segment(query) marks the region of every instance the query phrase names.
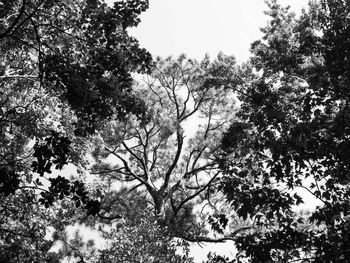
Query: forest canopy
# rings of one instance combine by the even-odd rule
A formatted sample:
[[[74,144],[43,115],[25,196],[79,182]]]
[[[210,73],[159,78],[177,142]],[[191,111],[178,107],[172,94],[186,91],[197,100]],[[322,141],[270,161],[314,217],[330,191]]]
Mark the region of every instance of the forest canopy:
[[[349,189],[350,161],[350,108],[349,104],[350,68],[350,7],[346,1],[336,0],[309,1],[309,7],[297,15],[274,0],[266,1],[269,21],[262,29],[262,38],[251,44],[251,56],[245,63],[237,63],[234,57],[219,53],[216,58],[207,57],[198,60],[182,55],[178,57],[154,58],[127,31],[140,23],[139,15],[149,8],[147,0],[116,1],[112,6],[98,0],[19,0],[0,2],[0,236],[0,262],[61,262],[68,259],[74,262],[194,262],[189,253],[191,242],[221,243],[231,239],[236,256],[230,259],[211,253],[206,263],[245,262],[346,262],[350,255],[350,194]],[[66,230],[77,225],[87,227],[98,233],[102,248],[90,240],[86,240],[77,232],[73,235]],[[317,205],[305,212],[299,206],[311,198]]]

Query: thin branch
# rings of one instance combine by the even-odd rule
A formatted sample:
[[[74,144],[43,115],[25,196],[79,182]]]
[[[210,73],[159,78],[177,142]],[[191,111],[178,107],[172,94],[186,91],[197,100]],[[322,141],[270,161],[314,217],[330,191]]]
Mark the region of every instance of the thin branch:
[[[201,242],[214,243],[221,243],[227,241],[236,241],[235,236],[241,232],[247,230],[251,229],[251,227],[243,227],[230,234],[230,236],[228,237],[219,238],[201,237],[197,237],[181,236],[179,237],[184,239],[187,241],[192,242],[203,243]]]
[[[32,44],[17,37],[13,35],[11,35],[11,37],[19,41],[28,46],[32,48],[40,53],[42,53],[42,51],[41,51],[36,47]]]
[[[172,76],[172,85],[173,83],[172,89],[171,89],[174,100],[174,102],[176,110],[177,119],[180,119],[180,110],[179,105],[177,99],[177,97],[175,91],[177,83],[175,83],[174,76]]]
[[[219,172],[217,172],[204,187],[195,193],[189,196],[180,202],[180,203],[177,207],[174,212],[174,215],[176,215],[183,206],[188,202],[193,199],[201,193],[210,186],[210,185],[213,181],[219,174]]]
[[[200,167],[193,169],[185,174],[184,177],[186,177],[190,175],[195,174],[201,171],[212,170],[217,169],[215,168],[211,168],[217,164],[214,162],[211,163],[209,163]]]
[[[306,190],[311,194],[324,203],[327,203],[319,196],[315,195],[315,193],[313,192],[308,188],[302,185],[298,185],[294,187],[299,187],[305,189]]]
[[[200,106],[201,106],[201,104],[205,101],[204,96],[204,94],[199,100],[197,104],[195,104],[193,110],[187,114],[180,118],[180,122],[181,122],[188,118],[198,111]]]
[[[17,188],[18,189],[30,189],[37,190],[49,193],[52,193],[46,189],[41,188],[36,186],[22,186]]]
[[[120,219],[123,217],[119,215],[107,216],[103,215],[99,213],[98,212],[97,216],[102,219],[109,220],[113,220]]]
[[[6,79],[19,78],[32,79],[36,79],[40,77],[37,75],[2,75],[4,76],[0,76],[0,79]]]
[[[139,162],[143,168],[146,173],[146,167],[142,159],[138,156],[132,151],[132,148],[128,147],[124,141],[123,140],[122,144],[127,151],[128,152],[139,161]]]
[[[192,164],[191,169],[194,170],[197,163],[203,153],[207,147],[208,146],[204,146],[203,149],[199,150],[201,151],[197,151],[198,153],[198,154],[195,158]]]
[[[131,192],[135,190],[139,187],[143,185],[143,183],[139,183],[141,184],[138,184],[130,189],[129,192]]]
[[[149,85],[150,90],[159,98],[159,102],[161,107],[163,108],[163,104],[162,99],[158,93],[153,89],[151,85]]]

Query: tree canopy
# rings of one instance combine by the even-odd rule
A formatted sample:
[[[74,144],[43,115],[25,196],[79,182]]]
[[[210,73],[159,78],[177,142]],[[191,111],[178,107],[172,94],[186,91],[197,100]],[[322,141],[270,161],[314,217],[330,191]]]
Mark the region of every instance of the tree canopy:
[[[268,15],[272,17],[269,23],[263,30],[264,35],[262,39],[253,43],[251,51],[253,55],[242,76],[241,97],[240,121],[233,122],[222,144],[226,153],[223,158],[222,169],[226,176],[222,186],[228,200],[239,216],[252,222],[252,230],[237,238],[237,246],[241,252],[253,262],[345,262],[349,256],[348,238],[349,228],[348,212],[349,200],[349,129],[348,64],[347,51],[349,38],[348,5],[342,1],[329,1],[311,2],[308,11],[304,10],[299,17],[282,7],[275,1],[270,1]],[[306,189],[320,204],[308,214],[301,216],[298,212],[298,205],[303,202],[299,189]]]
[[[137,40],[128,34],[128,28],[138,26],[140,14],[148,8],[148,0],[117,1],[112,6],[98,0],[18,0],[0,1],[0,262],[58,262],[68,256],[84,262],[192,262],[188,242],[221,242],[233,239],[238,255],[233,259],[210,253],[207,262],[347,262],[349,257],[350,205],[349,177],[350,167],[350,109],[349,102],[350,66],[350,7],[346,1],[336,0],[310,1],[309,7],[297,15],[274,0],[267,1],[269,23],[262,29],[263,37],[251,44],[251,59],[239,65],[233,57],[220,53],[213,59],[206,57],[200,61],[184,56],[152,59],[148,51],[140,47]],[[106,243],[103,249],[95,249],[93,242],[85,241],[77,234],[71,238],[65,228],[79,223],[95,229]],[[78,172],[68,176],[66,167],[73,167]],[[299,206],[305,202],[310,211],[302,211]],[[316,205],[306,203],[313,199]],[[60,241],[61,248],[54,249]]]

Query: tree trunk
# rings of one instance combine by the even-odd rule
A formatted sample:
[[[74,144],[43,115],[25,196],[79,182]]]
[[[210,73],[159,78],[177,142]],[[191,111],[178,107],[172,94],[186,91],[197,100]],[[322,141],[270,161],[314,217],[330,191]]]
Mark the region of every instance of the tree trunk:
[[[153,199],[155,212],[155,217],[156,215],[157,219],[161,221],[165,219],[165,207],[164,209],[165,203],[165,198],[164,191],[156,190],[152,189],[152,191],[149,191]]]
[[[165,217],[164,202],[165,204],[163,196],[157,193],[156,198],[152,198],[154,199],[155,207],[155,213],[157,218],[163,220]]]

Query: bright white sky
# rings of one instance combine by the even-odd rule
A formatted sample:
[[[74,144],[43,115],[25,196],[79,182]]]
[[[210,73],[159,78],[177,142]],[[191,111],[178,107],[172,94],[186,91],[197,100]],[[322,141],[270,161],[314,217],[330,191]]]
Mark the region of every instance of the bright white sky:
[[[202,59],[207,52],[211,57],[215,57],[219,51],[223,51],[226,55],[234,55],[240,63],[244,61],[249,57],[249,52],[250,44],[261,36],[259,28],[265,26],[268,17],[262,13],[267,9],[264,0],[149,0],[150,4],[149,9],[141,15],[141,22],[138,27],[131,29],[130,33],[138,39],[142,47],[150,51],[154,57],[159,56],[166,57],[170,55],[176,56],[182,53],[186,54],[192,58]],[[300,12],[301,8],[307,5],[308,0],[279,0],[282,5],[290,4],[293,11]]]

